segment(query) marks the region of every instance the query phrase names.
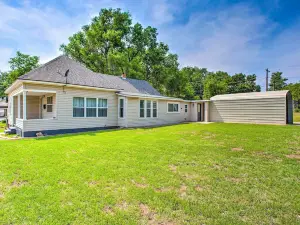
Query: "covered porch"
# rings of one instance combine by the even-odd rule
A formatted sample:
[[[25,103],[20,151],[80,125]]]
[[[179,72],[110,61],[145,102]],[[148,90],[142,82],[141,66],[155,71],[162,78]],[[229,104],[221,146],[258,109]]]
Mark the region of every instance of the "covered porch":
[[[49,120],[56,119],[57,113],[57,109],[56,105],[57,99],[57,95],[55,91],[35,90],[23,90],[13,95],[12,100],[12,113],[11,124],[12,124],[23,131],[24,125],[24,121],[41,120]]]

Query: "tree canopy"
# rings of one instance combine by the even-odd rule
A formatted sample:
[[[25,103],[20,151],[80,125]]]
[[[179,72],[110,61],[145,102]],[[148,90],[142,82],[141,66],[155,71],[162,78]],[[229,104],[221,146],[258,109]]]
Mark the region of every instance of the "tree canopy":
[[[0,72],[0,96],[5,96],[4,91],[19,77],[27,73],[33,69],[38,67],[39,65],[39,58],[40,57],[27,55],[17,51],[15,57],[11,58],[8,62],[11,70],[6,72]]]
[[[126,73],[127,77],[146,80],[150,83],[163,94],[168,96],[179,97],[185,99],[208,99],[213,96],[219,94],[245,92],[260,91],[260,87],[256,83],[256,75],[248,75],[240,73],[231,76],[225,71],[210,72],[205,68],[192,67],[188,66],[180,69],[177,55],[170,52],[167,44],[159,41],[157,29],[150,26],[144,27],[139,23],[132,24],[131,14],[120,9],[102,9],[98,15],[92,19],[90,24],[83,26],[81,30],[69,37],[69,43],[61,45],[60,50],[65,54],[77,61],[83,64],[92,71],[107,74],[120,76],[122,73]],[[5,89],[20,76],[37,67],[40,59],[36,56],[30,56],[17,52],[16,57],[12,58],[9,63],[11,70],[0,74],[0,95],[3,95]]]
[[[269,90],[272,91],[281,90],[287,85],[286,81],[289,79],[283,77],[282,74],[284,73],[280,72],[274,72],[273,74],[272,72],[271,79],[269,85]]]

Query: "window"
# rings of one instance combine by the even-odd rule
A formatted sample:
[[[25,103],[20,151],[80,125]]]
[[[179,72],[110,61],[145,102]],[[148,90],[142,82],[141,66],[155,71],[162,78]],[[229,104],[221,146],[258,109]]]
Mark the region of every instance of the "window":
[[[168,112],[171,113],[178,113],[179,111],[179,104],[177,103],[168,103]]]
[[[120,99],[119,102],[119,117],[122,118],[124,117],[124,99]]]
[[[51,96],[52,97],[47,97],[47,101],[46,108],[47,112],[53,112],[53,97]]]
[[[188,105],[185,105],[185,113],[189,112],[188,111]]]
[[[140,117],[143,118],[145,117],[145,100],[140,100]]]
[[[74,97],[73,100],[73,117],[84,117],[84,98],[80,97]]]
[[[96,117],[96,116],[97,104],[96,106],[97,99],[95,98],[86,98],[86,117]]]
[[[98,99],[98,117],[107,117],[107,112],[108,108],[107,103],[107,99]]]
[[[150,118],[151,116],[151,101],[147,100],[147,117]]]
[[[156,118],[157,116],[157,101],[153,101],[153,108],[152,106],[153,110],[153,117]]]

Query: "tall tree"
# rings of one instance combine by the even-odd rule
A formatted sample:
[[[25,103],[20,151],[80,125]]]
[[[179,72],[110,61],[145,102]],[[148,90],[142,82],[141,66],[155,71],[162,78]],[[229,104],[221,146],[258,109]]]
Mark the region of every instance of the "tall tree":
[[[242,93],[260,91],[260,86],[258,85],[256,85],[256,76],[255,74],[246,76],[248,75],[246,75],[241,73],[239,73],[232,76],[231,77],[229,81],[229,85],[228,90],[229,93]]]
[[[10,59],[8,63],[9,63],[10,67],[11,70],[7,72],[1,72],[0,75],[0,96],[4,95],[4,93],[5,89],[9,87],[12,83],[22,75],[26,74],[27,73],[33,69],[38,67],[39,65],[39,57],[35,56],[31,56],[26,54],[20,53],[22,52],[16,51],[16,56]]]
[[[286,81],[289,79],[283,77],[282,74],[282,72],[276,72],[272,73],[272,74],[269,86],[269,90],[272,91],[281,90],[287,85]]]
[[[166,87],[170,74],[178,71],[178,62],[177,55],[170,54],[168,45],[157,41],[157,30],[151,26],[144,28],[138,23],[132,25],[131,15],[127,12],[123,12],[119,9],[102,9],[97,17],[92,19],[91,24],[84,26],[80,31],[69,38],[69,43],[61,45],[61,50],[66,54],[86,65],[87,67],[96,72],[118,75],[122,73],[126,73],[128,77],[143,79],[147,80],[156,88],[163,92],[166,92]]]
[[[296,83],[292,84],[294,83],[292,83],[284,87],[284,89],[289,90],[291,92],[293,100],[298,102],[298,108],[300,108],[300,82]]]
[[[193,99],[203,99],[204,86],[204,82],[205,78],[208,73],[207,69],[206,68],[190,67],[185,67],[181,69],[181,73],[185,76],[183,77],[187,77],[187,86],[190,88],[192,88],[192,92],[190,92],[190,95],[186,96],[186,98]],[[193,96],[189,96],[193,93],[194,93]]]
[[[207,74],[204,84],[204,99],[208,99],[212,97],[213,96],[220,94],[224,94],[228,93],[229,86],[228,86],[230,79],[230,77],[228,73],[221,71],[214,72],[216,73],[211,72]]]

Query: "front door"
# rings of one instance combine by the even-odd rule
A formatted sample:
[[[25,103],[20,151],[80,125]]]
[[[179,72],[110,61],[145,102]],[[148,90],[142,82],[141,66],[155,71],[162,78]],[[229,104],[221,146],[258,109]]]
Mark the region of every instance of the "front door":
[[[197,104],[197,109],[198,119],[196,120],[201,121],[202,121],[202,106],[201,108],[202,104]]]

